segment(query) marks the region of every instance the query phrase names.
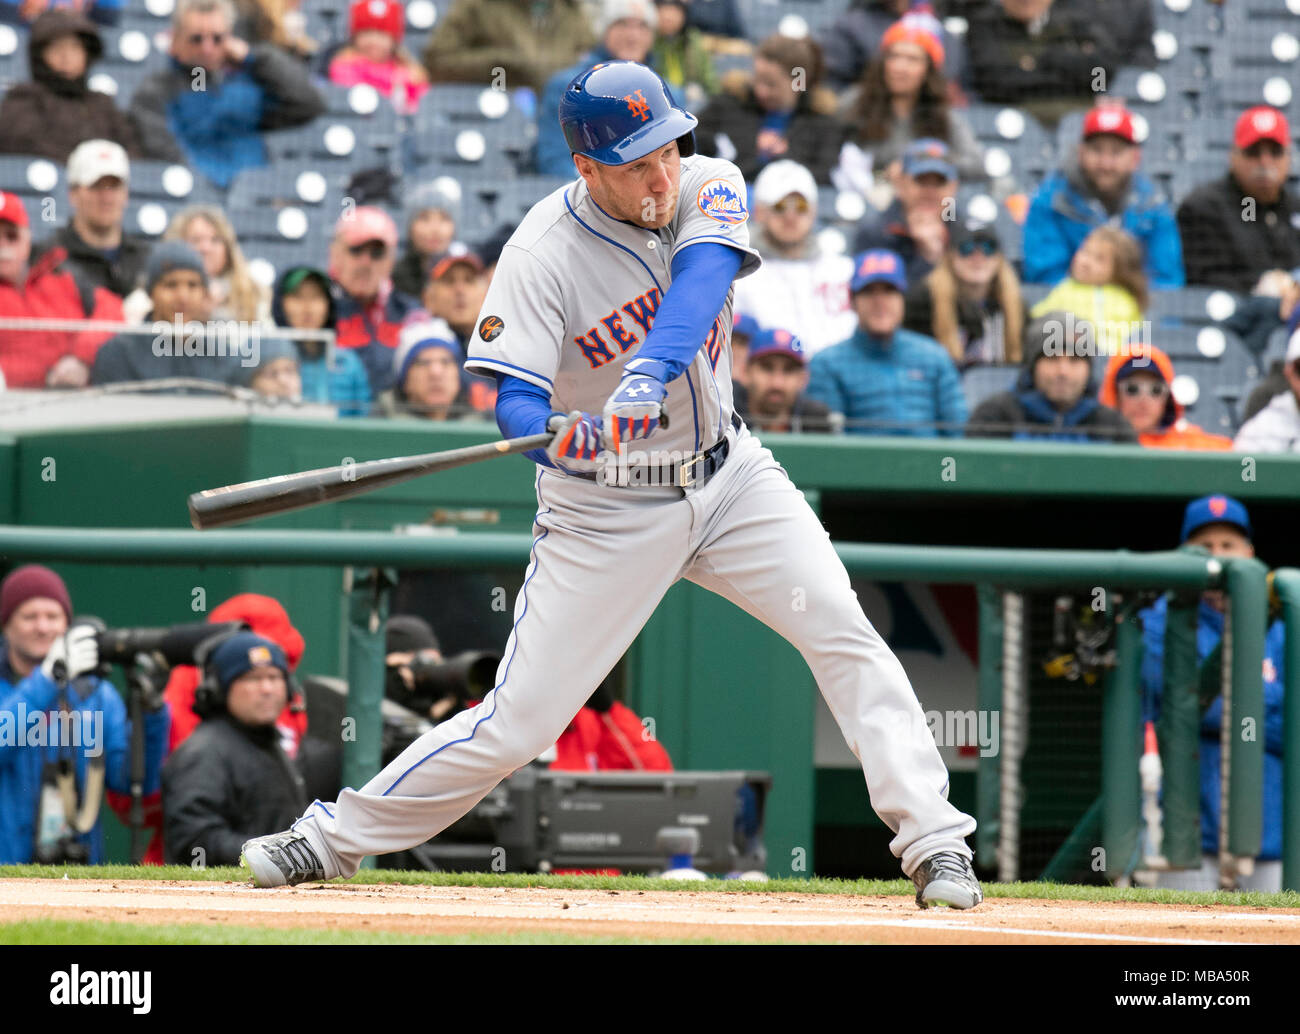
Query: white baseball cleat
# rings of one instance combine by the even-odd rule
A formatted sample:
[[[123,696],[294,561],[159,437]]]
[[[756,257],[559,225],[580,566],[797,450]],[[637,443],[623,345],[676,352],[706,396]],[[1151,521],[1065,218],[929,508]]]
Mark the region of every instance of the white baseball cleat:
[[[955,852],[938,852],[922,861],[913,872],[912,879],[917,888],[916,902],[922,908],[944,906],[959,909],[970,909],[983,900],[982,890],[968,859]]]
[[[253,884],[258,887],[290,886],[309,881],[322,881],[327,879],[321,862],[305,836],[292,830],[251,839],[243,843],[239,864],[250,871]]]

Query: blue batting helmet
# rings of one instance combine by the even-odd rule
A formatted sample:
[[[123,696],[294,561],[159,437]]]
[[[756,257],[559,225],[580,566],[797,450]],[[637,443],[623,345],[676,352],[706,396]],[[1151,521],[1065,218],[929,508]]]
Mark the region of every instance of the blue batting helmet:
[[[677,105],[665,81],[648,67],[632,61],[612,61],[596,65],[580,74],[566,86],[559,108],[560,124],[570,150],[606,165],[622,165],[636,160],[676,140],[683,157],[695,154],[694,130],[698,119]]]

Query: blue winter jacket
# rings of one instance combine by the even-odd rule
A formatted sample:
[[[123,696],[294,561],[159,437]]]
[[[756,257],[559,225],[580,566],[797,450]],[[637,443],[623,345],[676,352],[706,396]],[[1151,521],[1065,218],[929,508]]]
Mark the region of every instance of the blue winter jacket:
[[[1265,712],[1263,790],[1263,826],[1260,859],[1273,860],[1281,858],[1283,799],[1282,767],[1283,755],[1283,653],[1285,630],[1282,620],[1277,620],[1267,629],[1263,669]],[[1217,696],[1202,717],[1200,728],[1200,804],[1202,851],[1213,854],[1218,853],[1221,749],[1219,739],[1223,699]],[[1144,697],[1144,718],[1155,722],[1160,716],[1163,685],[1163,654],[1167,612],[1166,596],[1141,613],[1145,649],[1142,670]],[[1222,639],[1224,615],[1202,600],[1197,611],[1197,659],[1202,662]]]
[[[1136,237],[1144,252],[1146,273],[1154,288],[1175,288],[1185,286],[1181,239],[1173,209],[1154,182],[1140,173],[1134,174],[1126,205],[1120,215],[1113,218],[1098,199],[1084,195],[1071,175],[1058,170],[1044,180],[1032,201],[1023,230],[1024,280],[1029,283],[1055,284],[1068,277],[1071,258],[1090,232],[1101,225],[1115,225]]]
[[[130,749],[131,726],[123,699],[113,684],[99,679],[83,698],[71,685],[66,692],[70,707],[88,717],[82,719],[81,746],[41,744],[38,740],[57,739],[62,724],[34,717],[57,709],[58,689],[37,667],[27,678],[17,681],[9,665],[7,647],[0,642],[0,864],[30,863],[34,853],[35,822],[44,764],[58,761],[62,754],[75,757],[78,794],[84,788],[89,757],[103,752],[106,788],[122,793],[130,793]],[[145,718],[145,796],[158,790],[171,719],[169,704]],[[102,820],[97,820],[92,830],[78,839],[87,846],[90,864],[99,864],[103,859]],[[46,731],[39,736],[38,726]]]
[[[887,340],[872,337],[859,328],[850,339],[817,353],[810,362],[810,380],[805,396],[823,403],[846,418],[846,433],[918,436],[960,436],[967,417],[967,406],[956,367],[946,350],[931,338],[900,328]],[[854,422],[870,422],[866,427]]]

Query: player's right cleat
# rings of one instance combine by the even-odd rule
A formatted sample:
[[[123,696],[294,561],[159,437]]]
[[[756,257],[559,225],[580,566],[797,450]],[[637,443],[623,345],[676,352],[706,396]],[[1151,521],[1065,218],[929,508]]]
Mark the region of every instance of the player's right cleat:
[[[960,909],[969,909],[982,902],[982,890],[968,859],[955,852],[938,852],[922,861],[911,876],[917,888],[916,902],[920,907],[945,906]]]
[[[321,881],[327,878],[322,864],[305,836],[292,830],[247,840],[241,848],[240,866],[250,871],[254,886],[261,887],[290,886],[309,881]]]

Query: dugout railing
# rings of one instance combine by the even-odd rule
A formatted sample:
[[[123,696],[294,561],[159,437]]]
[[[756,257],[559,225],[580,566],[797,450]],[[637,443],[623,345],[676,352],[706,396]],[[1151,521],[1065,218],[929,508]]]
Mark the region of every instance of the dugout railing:
[[[1218,560],[1192,550],[1155,553],[915,547],[840,543],[835,546],[850,573],[873,578],[974,585],[980,588],[980,652],[979,709],[1002,714],[1002,748],[982,763],[977,777],[978,849],[980,859],[998,858],[999,878],[1018,879],[1014,846],[1024,699],[1018,686],[1026,661],[1016,645],[1017,600],[1030,589],[1100,588],[1115,601],[1116,662],[1104,681],[1100,839],[1109,879],[1125,880],[1140,862],[1141,821],[1138,761],[1143,744],[1138,673],[1143,654],[1134,593],[1171,591],[1184,601],[1209,588],[1227,592],[1226,647],[1222,655],[1226,751],[1223,850],[1225,870],[1258,854],[1261,840],[1264,707],[1261,670],[1269,591],[1263,563],[1245,559]],[[355,722],[354,736],[344,743],[343,785],[360,786],[379,769],[381,733],[379,703],[383,696],[383,629],[394,568],[478,569],[498,565],[527,565],[532,544],[530,535],[486,532],[446,537],[404,536],[373,532],[113,530],[0,526],[0,555],[4,560],[156,565],[318,565],[345,569],[348,712]],[[1273,582],[1287,628],[1285,776],[1286,800],[1300,799],[1300,704],[1300,571],[1282,570]],[[1170,755],[1163,794],[1185,820],[1169,827],[1171,863],[1197,865],[1195,829],[1187,831],[1186,815],[1195,816],[1199,773],[1194,763],[1196,722],[1182,722],[1183,736],[1172,733],[1161,748]],[[1300,890],[1300,820],[1285,816],[1284,887]],[[1169,636],[1165,672],[1196,669],[1195,634]],[[1166,693],[1166,711],[1195,706],[1195,680],[1181,677]],[[1184,602],[1170,615],[1171,628],[1190,605]],[[1228,734],[1244,728],[1261,730],[1258,736]]]

